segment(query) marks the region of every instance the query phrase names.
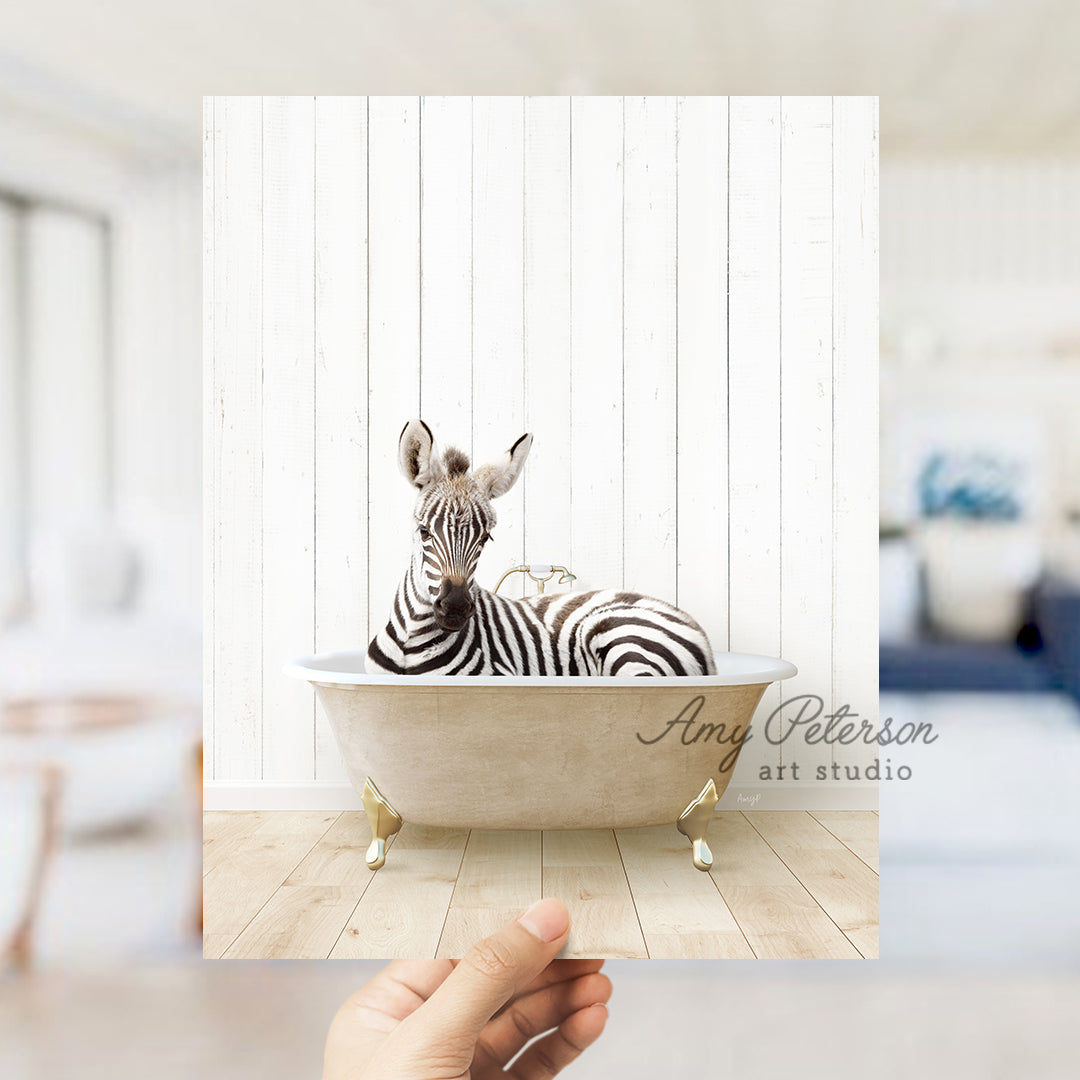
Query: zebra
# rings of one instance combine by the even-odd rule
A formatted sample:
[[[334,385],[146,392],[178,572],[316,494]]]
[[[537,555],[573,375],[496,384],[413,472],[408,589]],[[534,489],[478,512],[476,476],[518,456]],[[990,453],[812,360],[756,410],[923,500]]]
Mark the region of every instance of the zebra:
[[[441,452],[428,425],[418,418],[407,422],[399,438],[398,463],[405,477],[418,491],[414,512],[414,540],[411,563],[396,592],[389,620],[369,644],[366,668],[369,672],[411,675],[609,675],[658,676],[715,674],[714,656],[705,632],[689,615],[668,603],[632,592],[616,590],[543,594],[520,600],[499,596],[477,585],[473,577],[481,551],[491,539],[496,517],[491,501],[508,492],[519,477],[534,438],[523,434],[499,459],[474,470],[467,455],[452,446]]]

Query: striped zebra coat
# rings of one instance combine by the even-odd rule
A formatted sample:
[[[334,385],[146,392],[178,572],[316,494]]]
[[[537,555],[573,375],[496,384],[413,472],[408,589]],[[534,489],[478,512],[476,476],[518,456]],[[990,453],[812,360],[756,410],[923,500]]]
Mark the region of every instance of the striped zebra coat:
[[[399,464],[406,478],[418,489],[412,561],[396,593],[389,621],[368,646],[367,671],[399,674],[526,675],[619,675],[654,676],[715,673],[713,654],[705,632],[688,614],[662,601],[626,591],[610,590],[535,596],[524,600],[501,597],[475,584],[474,573],[483,546],[490,541],[496,518],[490,502],[510,489],[518,478],[532,444],[532,435],[522,435],[501,460],[472,471],[467,456],[452,447],[440,454],[430,429],[419,419],[406,424],[399,441]]]

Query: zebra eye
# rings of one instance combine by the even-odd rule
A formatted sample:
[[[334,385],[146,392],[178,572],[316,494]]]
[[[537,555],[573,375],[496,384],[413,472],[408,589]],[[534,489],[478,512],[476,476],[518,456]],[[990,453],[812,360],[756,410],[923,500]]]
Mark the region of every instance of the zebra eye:
[[[430,532],[425,526],[421,525],[419,528],[419,534],[422,540],[426,541],[430,536]]]
[[[483,545],[488,543],[492,538],[491,533],[485,533],[481,539],[481,544]]]

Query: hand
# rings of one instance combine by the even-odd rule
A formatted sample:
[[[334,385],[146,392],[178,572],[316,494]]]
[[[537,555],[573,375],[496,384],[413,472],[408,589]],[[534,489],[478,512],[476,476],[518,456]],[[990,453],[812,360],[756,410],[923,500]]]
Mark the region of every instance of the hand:
[[[554,960],[569,934],[569,913],[558,900],[541,900],[495,934],[472,947],[461,961],[395,961],[349,998],[336,1015],[328,1032],[323,1080],[478,1080],[507,1075],[524,1080],[543,1080],[558,1073],[602,1034],[612,985],[600,971],[603,960]],[[526,1050],[507,1073],[506,1065],[532,1038],[549,1032]]]

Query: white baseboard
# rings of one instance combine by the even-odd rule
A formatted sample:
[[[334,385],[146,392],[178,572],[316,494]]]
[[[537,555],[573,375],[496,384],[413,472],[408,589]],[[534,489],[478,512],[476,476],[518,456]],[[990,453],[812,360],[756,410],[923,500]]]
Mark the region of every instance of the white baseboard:
[[[753,784],[730,784],[716,809],[721,810],[878,810],[879,786],[877,782],[833,782],[772,781]]]
[[[264,782],[252,781],[240,782],[208,780],[204,782],[203,810],[309,810],[332,811],[363,810],[360,798],[348,782]]]
[[[204,810],[307,810],[330,811],[362,810],[360,798],[348,783],[334,782],[253,782],[207,781],[204,786]],[[729,786],[718,806],[720,810],[876,810],[878,806],[878,784],[873,782],[853,783],[816,783],[778,781]]]

